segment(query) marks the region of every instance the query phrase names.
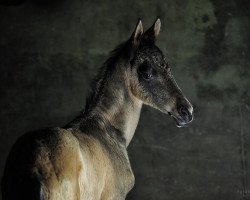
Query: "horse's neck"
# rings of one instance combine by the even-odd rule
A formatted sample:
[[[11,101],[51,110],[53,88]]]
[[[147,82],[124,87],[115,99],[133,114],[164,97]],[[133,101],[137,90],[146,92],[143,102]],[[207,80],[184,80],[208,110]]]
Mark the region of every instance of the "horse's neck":
[[[126,146],[128,146],[132,139],[134,135],[136,128],[138,124],[139,119],[141,111],[142,103],[137,100],[131,105],[126,107],[125,105],[124,111],[125,109],[126,111],[125,115],[124,113],[124,117],[123,124],[124,124],[123,129],[124,135],[126,139]]]
[[[102,96],[99,100],[96,107],[93,108],[93,111],[96,111],[110,123],[110,124],[121,132],[126,141],[126,146],[128,146],[133,136],[139,120],[142,104],[142,102],[134,97],[131,93],[128,79],[129,73],[128,75],[124,69],[124,71],[120,70],[114,70],[113,74],[105,82],[107,83],[102,87],[104,87],[103,92],[104,92]]]
[[[141,101],[132,95],[130,88],[128,79],[129,75],[126,71],[124,66],[118,66],[118,69],[112,70],[111,74],[105,76],[100,82],[102,90],[98,90],[101,94],[95,94],[92,100],[93,102],[88,110],[87,115],[97,116],[101,118],[106,122],[106,126],[112,126],[122,134],[126,141],[126,146],[128,146],[133,136],[139,120],[142,105]]]
[[[97,109],[99,110],[100,108],[100,115],[104,117],[110,124],[121,132],[126,141],[126,146],[128,146],[130,142],[133,137],[139,120],[142,104],[139,100],[133,99],[134,100],[129,100],[121,96],[123,95],[119,93],[120,97],[120,98],[115,99],[117,98],[115,96],[111,97],[107,97],[107,101],[111,100],[110,101],[110,104],[104,107],[102,106]],[[110,99],[114,98],[114,100]]]

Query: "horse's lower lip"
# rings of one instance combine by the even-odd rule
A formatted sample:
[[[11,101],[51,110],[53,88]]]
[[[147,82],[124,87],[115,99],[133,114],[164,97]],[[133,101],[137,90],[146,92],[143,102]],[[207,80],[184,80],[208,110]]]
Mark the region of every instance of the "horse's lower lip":
[[[176,126],[179,128],[185,127],[187,124],[183,123],[180,123],[177,119],[176,121]]]
[[[176,125],[178,128],[186,127],[189,122],[187,123],[184,122],[176,117],[170,112],[167,113],[172,117],[173,117],[174,121],[175,119]]]
[[[171,115],[174,119],[176,123],[176,125],[178,128],[185,127],[186,127],[188,123],[185,122],[177,118],[171,114]]]

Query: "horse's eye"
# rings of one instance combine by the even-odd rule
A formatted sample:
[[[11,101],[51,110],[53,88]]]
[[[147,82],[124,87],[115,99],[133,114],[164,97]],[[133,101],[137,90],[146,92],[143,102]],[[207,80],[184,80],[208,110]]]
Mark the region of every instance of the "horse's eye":
[[[143,63],[140,67],[139,65],[138,71],[139,75],[144,79],[146,80],[150,80],[154,77],[156,73],[154,69],[148,65],[144,64]]]

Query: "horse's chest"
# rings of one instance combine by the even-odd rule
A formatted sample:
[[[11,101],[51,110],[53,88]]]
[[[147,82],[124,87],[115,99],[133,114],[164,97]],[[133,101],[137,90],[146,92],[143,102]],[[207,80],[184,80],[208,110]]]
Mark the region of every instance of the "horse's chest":
[[[131,169],[130,164],[128,164],[124,166],[120,166],[120,168],[116,168],[115,174],[116,178],[117,185],[119,189],[123,193],[127,194],[132,188],[134,185],[135,180],[134,175]]]
[[[82,164],[83,166],[79,178],[80,193],[81,199],[88,199],[95,200],[99,199],[106,200],[106,199],[113,200],[111,199],[118,200],[124,200],[127,194],[132,188],[134,184],[134,176],[132,171],[130,165],[126,151],[121,151],[117,150],[112,152],[106,153],[97,159],[95,159],[88,163],[88,155],[82,156]],[[96,158],[99,156],[94,156]]]
[[[116,191],[114,191],[118,196],[123,197],[120,199],[125,199],[125,198],[127,194],[132,188],[134,185],[135,179],[126,153],[125,154],[118,157],[118,159],[114,160],[113,163],[113,170],[112,175],[113,173],[114,187],[112,188]]]

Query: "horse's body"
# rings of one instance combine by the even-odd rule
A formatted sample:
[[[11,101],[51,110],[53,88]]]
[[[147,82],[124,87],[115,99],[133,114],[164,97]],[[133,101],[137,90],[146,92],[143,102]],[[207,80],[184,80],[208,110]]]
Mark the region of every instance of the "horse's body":
[[[58,200],[63,199],[67,200],[86,199],[90,200],[101,199],[125,199],[125,196],[132,187],[134,183],[134,177],[129,162],[125,146],[120,145],[113,138],[109,138],[107,134],[100,129],[103,137],[94,136],[75,131],[66,130],[61,128],[55,128],[29,133],[24,136],[16,143],[15,148],[10,155],[8,164],[6,170],[5,176],[13,178],[10,180],[6,180],[3,195],[4,199],[49,199]]]
[[[141,108],[143,103],[150,105],[172,115],[176,121],[178,126],[182,126],[190,122],[192,117],[192,106],[182,94],[172,77],[159,49],[155,47],[153,39],[158,35],[160,27],[160,21],[158,20],[144,35],[141,22],[139,22],[131,38],[117,49],[114,54],[105,64],[97,80],[96,87],[88,102],[84,113],[62,128],[45,129],[25,134],[14,145],[8,158],[2,183],[3,200],[25,199],[58,200],[62,199],[69,200],[117,200],[124,199],[134,184],[134,176],[131,169],[126,148],[129,144],[133,136],[139,119]],[[145,66],[146,60],[153,65],[159,65],[157,79],[152,77],[154,73]],[[164,91],[163,82],[168,88]],[[164,75],[163,80],[160,73]]]

